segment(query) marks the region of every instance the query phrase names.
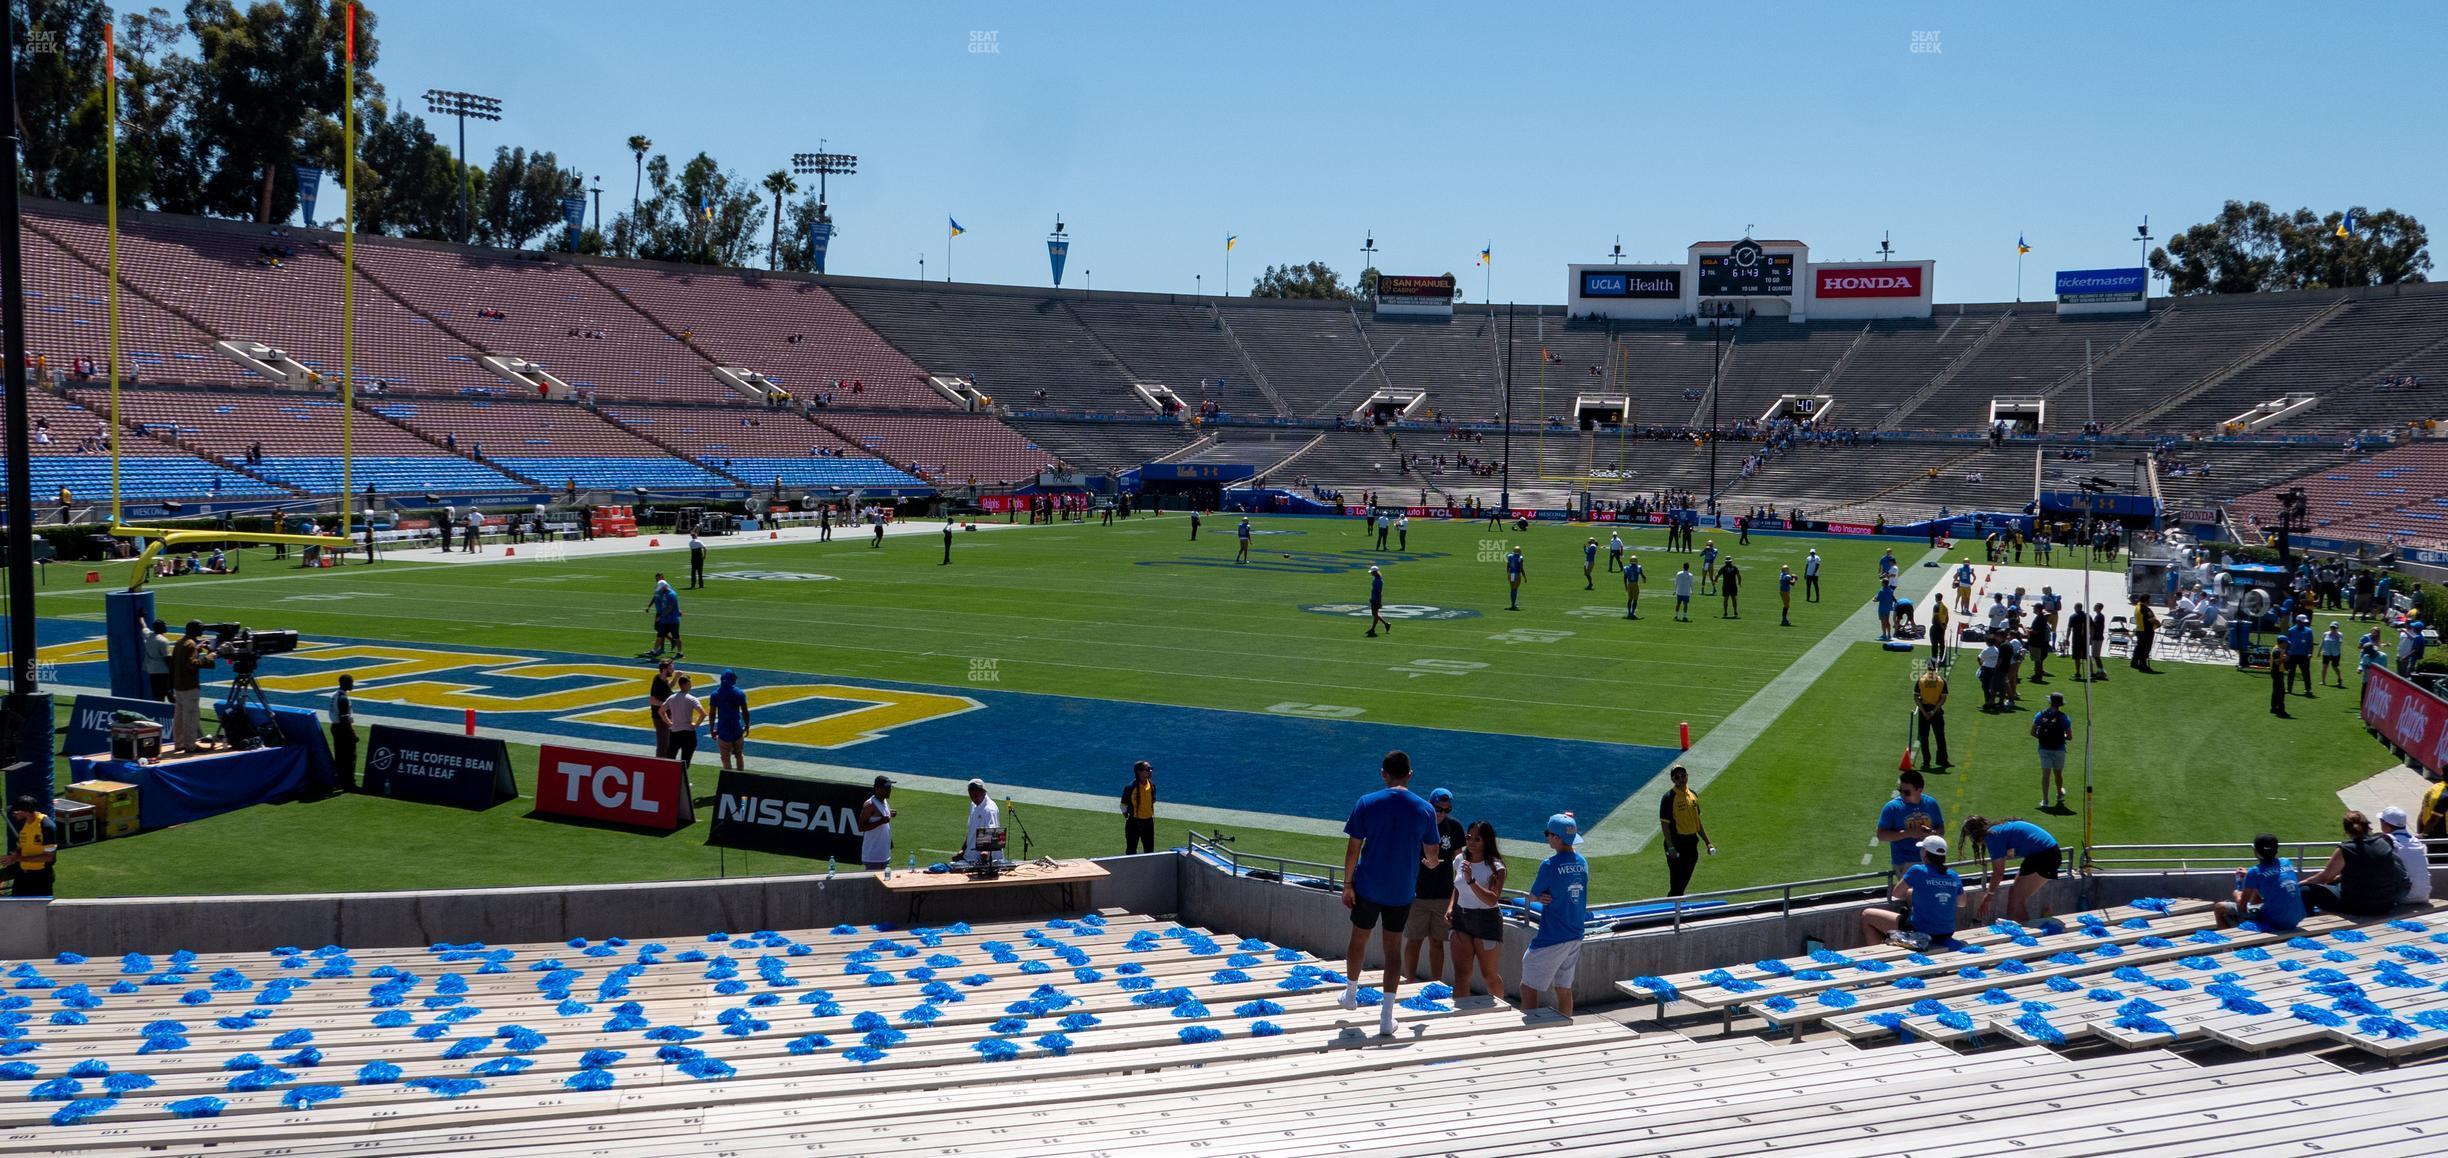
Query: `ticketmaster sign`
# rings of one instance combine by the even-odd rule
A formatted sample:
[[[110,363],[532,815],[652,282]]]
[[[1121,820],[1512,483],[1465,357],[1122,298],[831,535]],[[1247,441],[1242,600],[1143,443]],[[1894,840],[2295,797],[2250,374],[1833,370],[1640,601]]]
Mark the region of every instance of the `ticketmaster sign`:
[[[2060,302],[2075,303],[2143,301],[2146,293],[2147,281],[2146,269],[2139,267],[2058,271],[2055,280],[2055,292]]]

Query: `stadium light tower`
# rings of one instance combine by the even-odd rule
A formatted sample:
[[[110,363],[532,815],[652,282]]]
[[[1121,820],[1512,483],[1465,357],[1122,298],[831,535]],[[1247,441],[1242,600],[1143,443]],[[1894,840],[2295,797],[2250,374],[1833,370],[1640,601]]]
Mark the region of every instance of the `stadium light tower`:
[[[1882,231],[1882,242],[1878,248],[1882,262],[1890,260],[1893,252],[1889,231]]]
[[[599,174],[593,178],[593,184],[588,191],[592,194],[594,213],[594,229],[600,239],[602,234],[600,208],[600,200],[603,189],[600,183],[602,179]]]
[[[1623,251],[1620,241],[1620,235],[1616,235],[1610,254],[1610,264],[1619,265],[1623,263]]]
[[[456,117],[458,122],[458,159],[461,171],[459,182],[462,194],[462,241],[467,244],[472,238],[471,185],[466,166],[466,122],[470,118],[496,123],[501,120],[501,101],[497,98],[459,91],[432,89],[423,93],[430,113]]]
[[[812,264],[819,273],[823,272],[821,258],[834,231],[828,209],[828,180],[831,175],[855,175],[859,158],[855,155],[826,151],[826,140],[820,138],[819,151],[796,153],[792,159],[792,173],[799,176],[814,175],[819,178],[819,192],[815,219],[811,226]]]
[[[2147,278],[2148,259],[2150,244],[2154,239],[2149,229],[2147,213],[2137,228],[2135,239],[2141,248],[2142,264],[2146,271]]]
[[[1364,244],[1362,250],[1364,258],[1363,272],[1374,267],[1374,254],[1380,249],[1373,241],[1373,229],[1364,232]]]

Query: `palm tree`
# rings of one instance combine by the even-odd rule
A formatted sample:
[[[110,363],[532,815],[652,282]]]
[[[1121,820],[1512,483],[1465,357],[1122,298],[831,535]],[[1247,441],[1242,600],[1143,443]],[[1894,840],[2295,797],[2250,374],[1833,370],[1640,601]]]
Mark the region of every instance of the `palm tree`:
[[[642,133],[628,137],[627,144],[635,159],[635,173],[633,179],[633,205],[630,232],[633,243],[624,249],[633,248],[635,237],[639,229],[640,196],[642,192],[642,167],[644,158],[652,147],[652,141]]]
[[[788,172],[778,169],[767,175],[760,184],[774,195],[775,206],[772,239],[769,249],[769,269],[779,269],[779,228],[782,217],[782,201],[784,196],[797,191],[797,186]]]

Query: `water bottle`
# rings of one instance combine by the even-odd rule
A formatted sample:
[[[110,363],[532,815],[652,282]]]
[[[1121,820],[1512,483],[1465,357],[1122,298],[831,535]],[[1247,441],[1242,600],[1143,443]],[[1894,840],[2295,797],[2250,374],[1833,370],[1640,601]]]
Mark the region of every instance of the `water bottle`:
[[[907,871],[913,874],[916,872],[914,850],[907,855]]]
[[[827,872],[824,879],[820,884],[820,892],[827,888],[836,870],[835,858],[828,856]]]

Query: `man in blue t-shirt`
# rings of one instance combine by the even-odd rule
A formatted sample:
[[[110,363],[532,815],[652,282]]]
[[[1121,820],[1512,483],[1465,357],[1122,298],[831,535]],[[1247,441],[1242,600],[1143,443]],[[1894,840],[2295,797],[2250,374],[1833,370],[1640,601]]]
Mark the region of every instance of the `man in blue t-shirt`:
[[[1922,949],[1951,944],[1958,922],[1958,909],[1964,889],[1960,876],[1947,867],[1947,845],[1943,836],[1931,835],[1914,844],[1919,862],[1907,867],[1890,890],[1889,902],[1904,902],[1904,908],[1870,908],[1860,915],[1864,944],[1877,944],[1895,936],[1904,943]]]
[[[1897,593],[1892,580],[1882,579],[1881,584],[1876,596],[1880,622],[1880,640],[1884,642],[1890,639],[1893,633],[1893,615],[1897,599]]]
[[[1897,795],[1883,806],[1879,816],[1876,839],[1889,845],[1891,854],[1891,867],[1898,871],[1918,860],[1915,847],[1922,838],[1944,830],[1943,811],[1924,793],[1924,778],[1920,772],[1907,770],[1899,773]]]
[[[1582,840],[1572,813],[1558,813],[1549,819],[1544,832],[1552,855],[1542,863],[1529,890],[1529,899],[1540,906],[1539,926],[1521,963],[1519,1007],[1526,1014],[1538,1010],[1540,990],[1550,990],[1558,1013],[1569,1020],[1573,1012],[1577,966],[1585,930],[1588,895],[1588,862],[1576,849]]]
[[[662,573],[656,573],[655,588],[650,600],[649,608],[653,616],[656,636],[654,646],[646,655],[650,658],[662,655],[667,640],[671,648],[670,658],[675,661],[681,658],[680,606],[676,593]]]
[[[2215,922],[2219,928],[2228,928],[2248,919],[2270,933],[2296,930],[2307,913],[2299,891],[2298,873],[2291,859],[2278,857],[2279,841],[2273,833],[2258,834],[2253,843],[2257,864],[2237,870],[2232,900],[2216,905]]]
[[[1437,863],[1442,839],[1432,806],[1407,789],[1412,772],[1406,752],[1390,751],[1380,766],[1384,789],[1361,797],[1351,812],[1344,830],[1348,838],[1344,866],[1343,904],[1351,911],[1352,930],[1346,951],[1346,988],[1340,1003],[1345,1010],[1359,1007],[1358,985],[1371,927],[1380,928],[1384,968],[1383,997],[1380,1003],[1380,1035],[1391,1036],[1401,971],[1401,940],[1416,893],[1418,870]]]

